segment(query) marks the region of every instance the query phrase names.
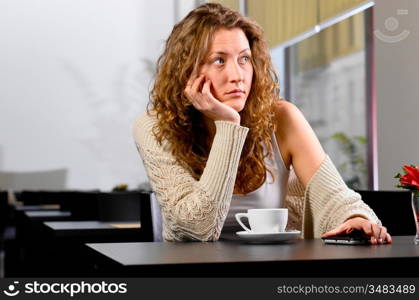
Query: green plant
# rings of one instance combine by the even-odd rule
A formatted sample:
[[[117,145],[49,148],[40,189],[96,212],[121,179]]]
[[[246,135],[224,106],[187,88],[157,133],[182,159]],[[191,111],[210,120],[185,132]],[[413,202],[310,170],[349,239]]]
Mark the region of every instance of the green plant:
[[[365,160],[365,155],[363,149],[365,149],[367,142],[367,138],[360,136],[349,137],[345,133],[341,132],[337,132],[330,137],[339,143],[339,147],[346,157],[346,161],[338,166],[338,169],[343,173],[349,174],[345,180],[346,184],[352,188],[360,188],[362,185],[361,176],[366,176],[368,172],[367,166]]]
[[[128,189],[128,185],[126,184],[120,184],[116,186],[111,190],[115,192],[116,191],[126,191]]]

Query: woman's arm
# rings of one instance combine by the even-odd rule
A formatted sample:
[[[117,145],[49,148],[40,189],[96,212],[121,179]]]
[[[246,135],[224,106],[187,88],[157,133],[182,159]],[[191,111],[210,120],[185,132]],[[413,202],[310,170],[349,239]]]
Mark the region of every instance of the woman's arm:
[[[280,100],[275,103],[275,114],[277,117],[277,130],[276,134],[277,140],[280,145],[281,152],[288,168],[291,164],[298,178],[305,188],[308,183],[323,161],[326,155],[322,147],[310,125],[297,107],[293,104],[284,100]]]
[[[297,107],[289,102],[280,100],[275,105],[275,111],[277,118],[277,138],[284,160],[292,166],[298,178],[305,188],[305,200],[304,219],[307,227],[312,227],[314,237],[324,234],[329,235],[347,232],[353,229],[361,229],[371,236],[371,243],[382,242],[386,241],[391,242],[391,238],[374,213],[361,199],[360,195],[347,187],[330,159],[325,153],[312,128]]]
[[[228,212],[232,195],[241,152],[249,129],[228,121],[215,121],[216,131],[205,169],[199,180],[195,180],[186,169],[182,167],[170,153],[167,144],[159,145],[152,133],[152,128],[155,122],[154,118],[143,113],[136,121],[134,127],[134,137],[139,152],[142,158],[150,183],[160,205],[163,219],[163,236],[165,240],[176,241],[194,240],[199,241],[213,241],[218,240],[223,225]]]

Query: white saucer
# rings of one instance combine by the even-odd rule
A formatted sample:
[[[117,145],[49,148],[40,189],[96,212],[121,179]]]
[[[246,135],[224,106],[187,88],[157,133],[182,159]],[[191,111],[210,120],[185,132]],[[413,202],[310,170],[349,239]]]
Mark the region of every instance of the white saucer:
[[[243,240],[249,243],[274,243],[283,242],[287,241],[292,240],[300,236],[301,232],[296,230],[292,230],[294,231],[290,231],[275,233],[257,233],[255,232],[241,231],[235,233]]]

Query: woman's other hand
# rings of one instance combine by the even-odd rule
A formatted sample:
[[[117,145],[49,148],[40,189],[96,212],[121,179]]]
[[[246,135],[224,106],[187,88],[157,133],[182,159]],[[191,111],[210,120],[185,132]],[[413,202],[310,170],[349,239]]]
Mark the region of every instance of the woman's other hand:
[[[184,91],[185,95],[195,108],[201,112],[206,116],[211,119],[215,121],[220,120],[233,122],[240,125],[240,116],[238,112],[229,106],[225,105],[214,97],[211,92],[211,81],[205,78],[206,77],[202,74],[197,77],[192,76],[189,80],[186,87]]]
[[[362,231],[370,237],[370,243],[374,245],[388,243],[392,243],[392,239],[390,235],[387,231],[386,227],[375,224],[368,220],[364,218],[360,217],[356,217],[349,219],[342,224],[336,228],[322,235],[322,237],[327,237],[336,235],[341,234],[347,234],[351,232],[355,229]]]

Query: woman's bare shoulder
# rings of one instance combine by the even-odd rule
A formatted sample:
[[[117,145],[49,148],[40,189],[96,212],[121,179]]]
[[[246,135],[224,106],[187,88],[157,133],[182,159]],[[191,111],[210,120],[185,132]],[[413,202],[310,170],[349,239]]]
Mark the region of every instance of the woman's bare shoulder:
[[[283,115],[284,116],[289,116],[291,115],[299,112],[299,110],[296,105],[291,102],[286,100],[282,98],[280,98],[274,102],[274,109],[277,115],[279,116]]]
[[[278,99],[280,100],[275,101],[273,106],[274,108],[274,113],[278,132],[283,134],[287,132],[290,128],[295,128],[297,124],[295,123],[301,122],[304,118],[301,113],[299,109],[292,103],[288,101],[283,99]]]
[[[290,102],[283,99],[278,99],[280,100],[275,101],[273,107],[275,119],[276,129],[275,133],[279,148],[284,162],[288,169],[290,167],[292,158],[291,156],[292,152],[291,146],[292,140],[291,140],[295,132],[296,128],[294,123],[297,122],[299,110],[295,105]]]

